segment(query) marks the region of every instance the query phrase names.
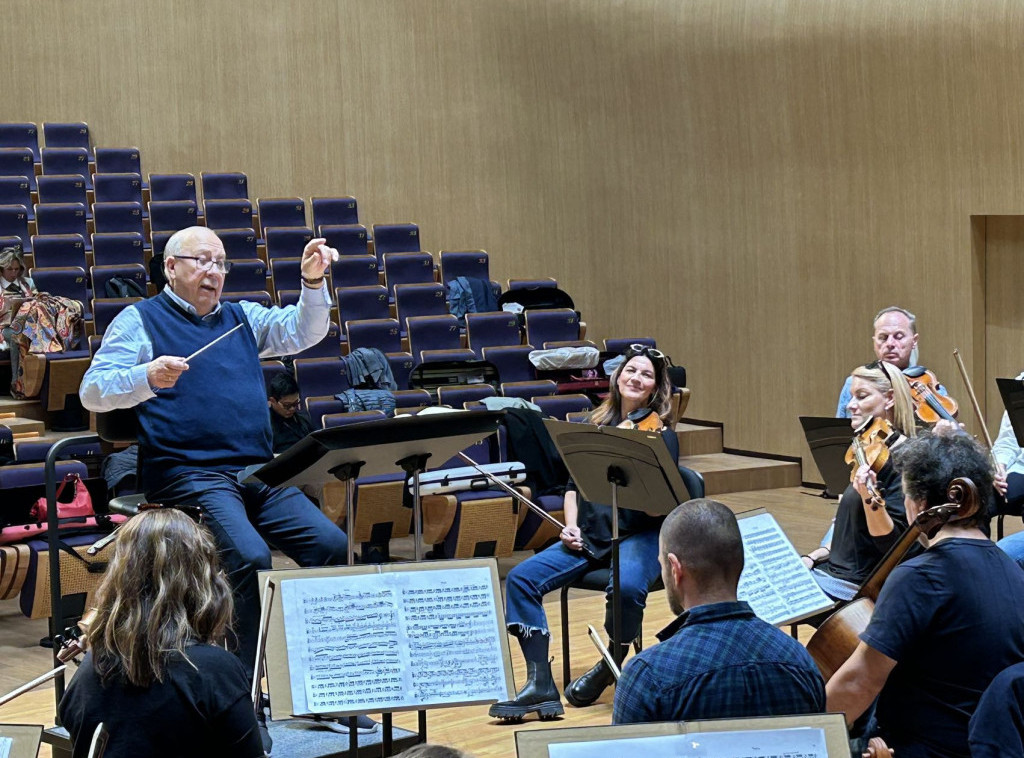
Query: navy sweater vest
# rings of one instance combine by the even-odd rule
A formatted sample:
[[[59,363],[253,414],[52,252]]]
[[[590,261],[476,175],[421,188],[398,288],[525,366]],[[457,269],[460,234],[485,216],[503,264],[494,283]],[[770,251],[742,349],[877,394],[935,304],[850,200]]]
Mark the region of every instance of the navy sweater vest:
[[[145,491],[152,492],[181,473],[197,469],[217,471],[237,470],[272,458],[272,439],[266,395],[256,342],[251,329],[247,325],[194,359],[173,388],[156,390],[156,396],[137,406],[142,464],[142,483]],[[183,310],[165,293],[135,304],[152,344],[154,357],[169,355],[186,357],[246,320],[243,309],[235,303],[223,303],[217,315],[204,320]]]

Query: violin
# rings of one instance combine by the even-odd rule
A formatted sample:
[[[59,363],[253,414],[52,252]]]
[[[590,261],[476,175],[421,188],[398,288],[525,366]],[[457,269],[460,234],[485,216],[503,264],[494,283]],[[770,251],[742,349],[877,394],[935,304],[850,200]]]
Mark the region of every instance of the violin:
[[[933,372],[927,370],[919,377],[908,378],[917,418],[922,422],[931,425],[942,419],[956,423],[955,417],[958,412],[958,404],[953,398],[939,394],[936,389],[939,385],[939,381]]]
[[[931,539],[950,520],[968,518],[976,513],[981,503],[976,486],[969,478],[955,478],[947,488],[948,503],[932,507],[921,513],[900,539],[885,555],[851,601],[826,619],[808,641],[806,648],[827,682],[854,652],[859,643],[859,636],[868,626],[877,600],[885,580],[921,535]]]
[[[884,418],[871,417],[854,430],[854,436],[845,457],[846,463],[851,466],[851,481],[855,479],[856,471],[862,466],[866,466],[877,475],[889,460],[890,446],[899,437],[893,425]],[[876,483],[869,478],[866,483],[873,511],[884,507],[883,493],[879,490]]]
[[[665,427],[660,417],[649,407],[645,407],[637,410],[630,413],[625,420],[618,425],[618,428],[631,429],[635,429],[643,431],[659,431]]]

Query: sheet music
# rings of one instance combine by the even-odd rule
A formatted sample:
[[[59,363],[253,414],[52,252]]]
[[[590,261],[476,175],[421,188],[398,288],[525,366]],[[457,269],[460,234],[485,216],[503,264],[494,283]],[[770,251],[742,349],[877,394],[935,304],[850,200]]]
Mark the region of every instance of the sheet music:
[[[405,707],[504,700],[508,692],[500,643],[506,631],[498,625],[491,571],[486,567],[445,569],[286,580],[281,583],[287,649],[294,714],[368,712]]]
[[[548,748],[549,758],[591,758],[596,755],[612,757],[642,755],[649,758],[828,758],[824,729],[817,728],[792,728],[790,729],[711,732],[651,737],[550,744]]]
[[[0,758],[9,758],[14,742],[13,738],[5,737],[0,737]]]
[[[780,624],[831,607],[833,603],[822,591],[773,517],[766,513],[738,519],[744,546],[745,565],[738,587],[738,598],[749,603],[757,616],[772,624]]]

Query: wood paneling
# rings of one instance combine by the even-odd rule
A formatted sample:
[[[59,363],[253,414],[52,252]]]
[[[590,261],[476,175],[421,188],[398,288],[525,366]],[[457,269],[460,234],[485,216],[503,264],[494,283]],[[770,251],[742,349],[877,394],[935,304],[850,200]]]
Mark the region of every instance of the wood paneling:
[[[994,380],[998,377],[1016,377],[1024,368],[1024,299],[1020,288],[1024,280],[1024,216],[989,216],[986,220],[985,245],[986,294],[985,371],[988,380],[985,384],[985,407],[986,423],[994,441],[998,431],[1004,405]],[[982,399],[980,390],[976,390],[981,403]],[[961,416],[970,409],[961,410]]]
[[[417,220],[426,249],[489,249],[495,278],[554,275],[572,293],[595,337],[649,334],[688,370],[693,396],[688,413],[725,422],[726,446],[807,456],[796,416],[831,413],[845,373],[870,357],[870,316],[894,302],[919,314],[923,361],[956,387],[950,348],[957,344],[973,366],[980,288],[971,253],[971,216],[1024,213],[1022,4],[1011,0],[787,0],[783,2],[700,0],[420,0],[256,2],[85,3],[56,0],[7,0],[4,119],[89,121],[100,145],[138,144],[147,171],[246,170],[254,196],[354,193],[367,222]]]

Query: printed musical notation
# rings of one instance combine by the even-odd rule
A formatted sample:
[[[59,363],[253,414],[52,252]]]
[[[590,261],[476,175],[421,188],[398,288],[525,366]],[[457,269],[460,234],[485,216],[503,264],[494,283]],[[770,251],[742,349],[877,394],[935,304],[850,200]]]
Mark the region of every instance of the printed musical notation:
[[[819,587],[774,518],[768,512],[738,519],[744,546],[745,566],[739,582],[738,598],[748,602],[758,617],[772,624],[782,624],[831,607],[832,603]]]
[[[490,568],[473,567],[284,580],[281,584],[283,609],[294,713],[372,712],[389,709],[499,700],[508,695],[501,643],[506,631],[499,625]]]
[[[705,758],[710,755],[719,758],[828,758],[824,730],[816,728],[787,728],[740,731],[711,732],[618,739],[609,734],[605,740],[549,744],[548,749],[549,758],[588,758],[595,755],[643,755],[647,758]]]

